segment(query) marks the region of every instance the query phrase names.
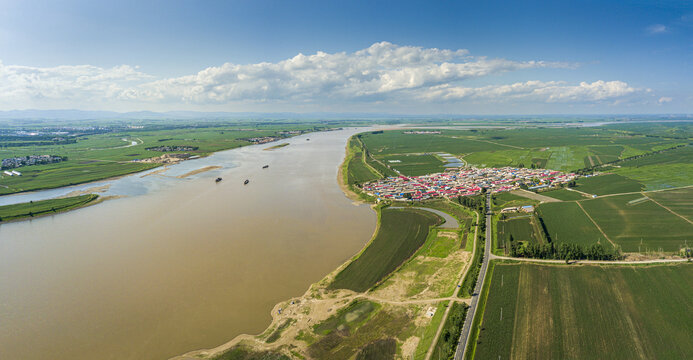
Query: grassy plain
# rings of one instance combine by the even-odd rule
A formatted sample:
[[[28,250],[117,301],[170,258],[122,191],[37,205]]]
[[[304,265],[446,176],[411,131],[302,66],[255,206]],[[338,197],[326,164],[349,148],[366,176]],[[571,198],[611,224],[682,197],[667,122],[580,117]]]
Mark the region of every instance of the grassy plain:
[[[386,208],[381,210],[379,219],[380,225],[377,233],[370,244],[345,269],[338,273],[329,287],[333,289],[348,289],[359,292],[365,291],[376,284],[393,271],[416,252],[419,247],[425,242],[429,232],[429,228],[442,222],[441,218],[431,212],[411,209],[390,209]]]
[[[495,264],[490,289],[483,314],[482,328],[476,345],[475,359],[600,359],[606,356],[612,359],[658,359],[689,358],[693,350],[693,312],[685,310],[693,308],[693,264],[649,266],[587,266],[575,267],[526,264]]]
[[[100,196],[93,194],[83,195],[71,197],[38,201],[10,205],[0,206],[0,222],[3,222],[51,214],[55,214],[84,206],[96,200]]]

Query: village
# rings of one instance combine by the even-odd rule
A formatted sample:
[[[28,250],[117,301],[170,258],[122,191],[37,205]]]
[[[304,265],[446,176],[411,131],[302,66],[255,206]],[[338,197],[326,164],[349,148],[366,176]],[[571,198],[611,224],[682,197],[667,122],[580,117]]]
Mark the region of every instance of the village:
[[[385,199],[405,201],[411,200],[420,201],[439,197],[452,198],[480,194],[483,188],[492,193],[514,190],[520,188],[537,189],[554,187],[574,180],[579,176],[573,173],[564,173],[554,170],[506,167],[500,168],[483,168],[465,167],[444,172],[420,176],[405,176],[391,177],[363,184],[362,188],[368,194],[381,200]]]
[[[32,155],[28,156],[20,157],[15,157],[2,159],[1,166],[2,169],[9,169],[33,165],[53,163],[60,162],[66,160],[66,158],[60,156],[50,155]]]

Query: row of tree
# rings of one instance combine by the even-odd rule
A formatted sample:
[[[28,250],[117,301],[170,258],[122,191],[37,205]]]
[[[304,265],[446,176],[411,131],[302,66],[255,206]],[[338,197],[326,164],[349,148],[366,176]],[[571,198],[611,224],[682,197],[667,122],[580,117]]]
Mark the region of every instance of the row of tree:
[[[585,247],[578,244],[568,243],[564,243],[560,244],[556,247],[552,242],[544,244],[531,243],[523,245],[514,241],[511,235],[509,243],[509,248],[510,256],[517,257],[544,259],[577,260],[617,260],[621,258],[620,254],[616,251],[609,251],[602,245],[598,243]]]

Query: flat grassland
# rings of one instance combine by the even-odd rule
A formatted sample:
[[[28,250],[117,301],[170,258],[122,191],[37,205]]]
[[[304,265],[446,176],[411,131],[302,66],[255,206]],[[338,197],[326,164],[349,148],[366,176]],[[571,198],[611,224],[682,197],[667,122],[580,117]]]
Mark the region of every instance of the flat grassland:
[[[58,213],[66,211],[83,206],[97,199],[100,196],[93,194],[87,194],[78,196],[63,198],[38,201],[10,205],[0,206],[0,222],[10,221],[19,219]]]
[[[441,223],[442,219],[438,216],[426,211],[410,209],[390,209],[386,208],[381,210],[379,218],[380,224],[378,231],[370,244],[365,248],[361,254],[336,276],[333,282],[328,287],[332,289],[348,289],[359,292],[363,292],[376,284],[393,271],[414,254],[425,242],[429,232],[430,227]]]
[[[549,236],[555,244],[566,243],[572,243],[581,245],[586,247],[595,243],[599,242],[603,245],[609,247],[609,243],[575,202],[542,203],[537,209],[538,214],[543,221]]]
[[[581,202],[582,206],[612,241],[621,246],[622,250],[626,252],[667,251],[677,251],[693,239],[693,225],[670,212],[641,194],[631,194],[593,199]],[[668,196],[665,191],[660,196]]]
[[[647,266],[586,266],[576,267],[522,264],[495,264],[480,333],[475,351],[475,359],[676,359],[690,358],[693,352],[693,311],[693,264]]]

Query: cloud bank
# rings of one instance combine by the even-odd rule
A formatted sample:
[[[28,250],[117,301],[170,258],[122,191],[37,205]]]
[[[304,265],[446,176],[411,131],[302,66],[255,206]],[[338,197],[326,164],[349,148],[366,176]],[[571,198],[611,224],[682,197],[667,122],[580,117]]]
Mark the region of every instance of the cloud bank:
[[[589,103],[613,101],[637,94],[639,90],[620,80],[583,82],[572,84],[559,80],[551,81],[531,80],[509,84],[499,84],[480,86],[464,86],[468,82],[477,79],[492,79],[499,74],[556,68],[573,69],[575,64],[537,60],[517,61],[508,59],[473,56],[465,49],[457,50],[401,46],[386,42],[381,42],[355,52],[300,54],[282,61],[240,65],[228,63],[215,67],[210,67],[191,75],[157,79],[140,71],[135,67],[124,65],[108,68],[84,65],[43,68],[0,64],[0,104],[1,108],[35,107],[44,102],[74,107],[84,104],[149,104],[161,106],[187,104],[198,106],[244,104],[319,104],[326,103],[339,104],[354,103],[379,105],[385,103],[419,102],[423,104],[446,102],[482,101],[493,102]]]

